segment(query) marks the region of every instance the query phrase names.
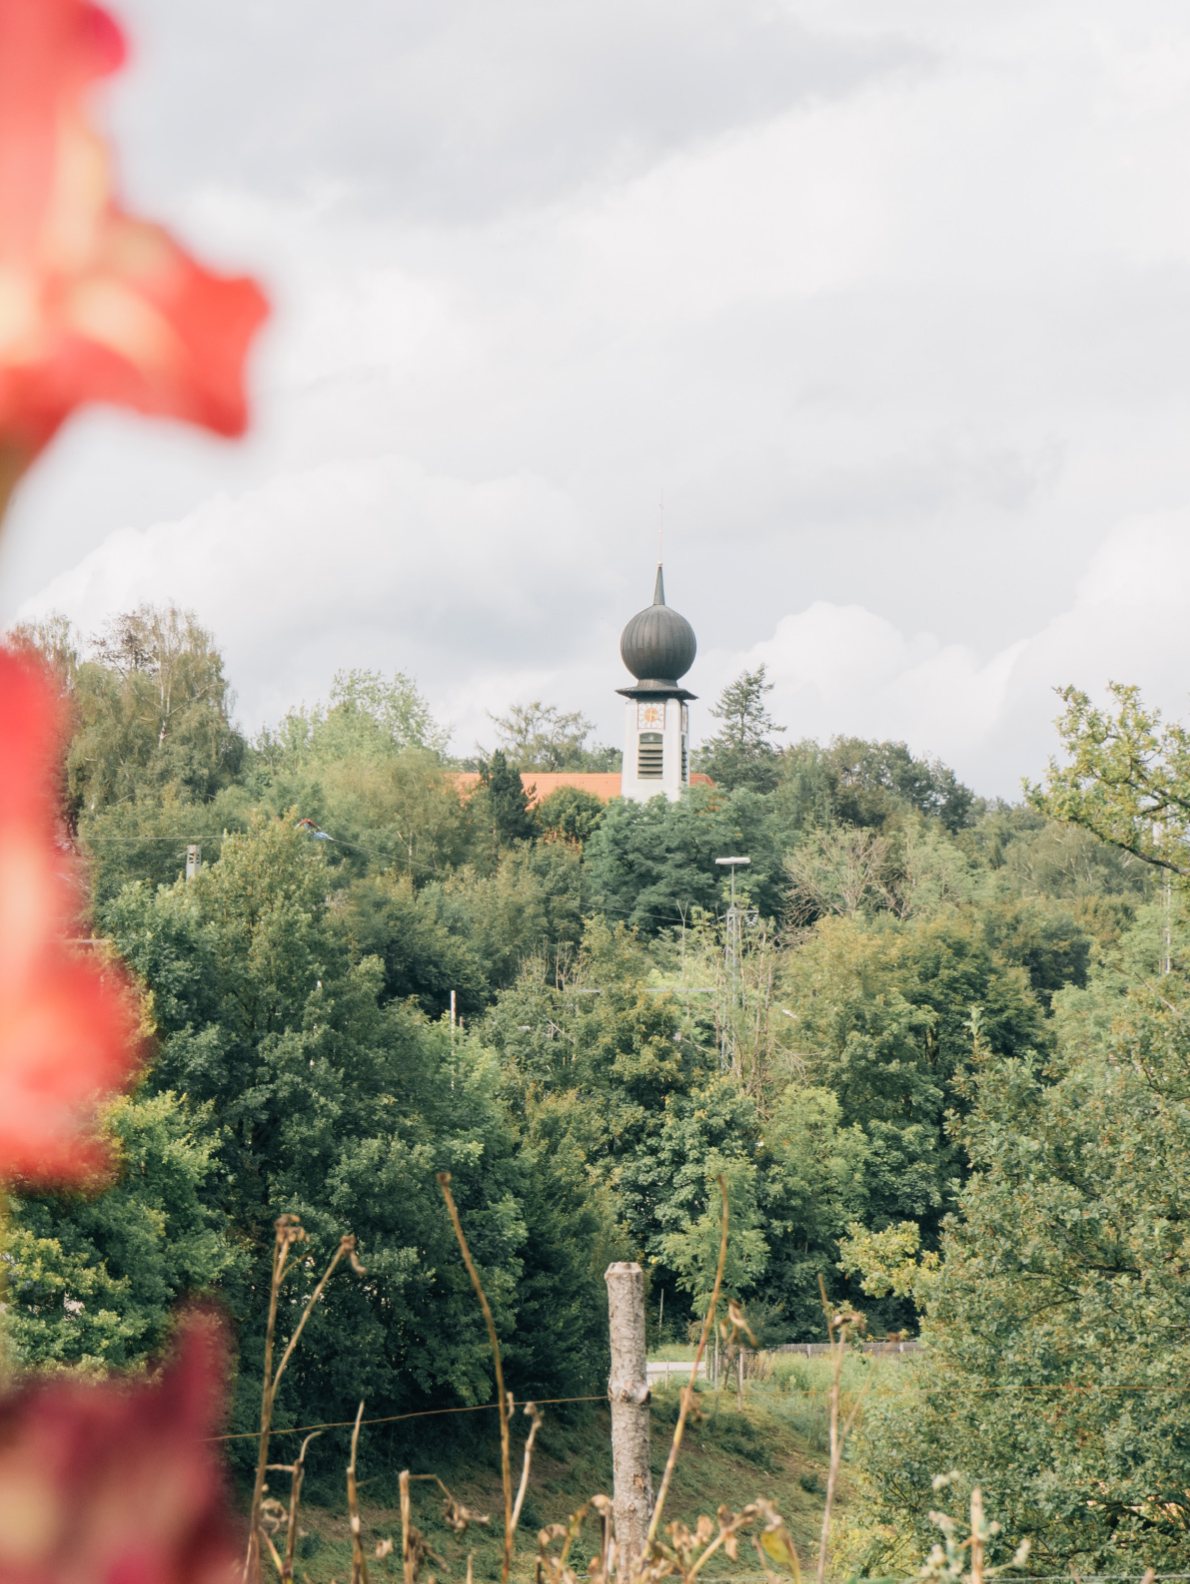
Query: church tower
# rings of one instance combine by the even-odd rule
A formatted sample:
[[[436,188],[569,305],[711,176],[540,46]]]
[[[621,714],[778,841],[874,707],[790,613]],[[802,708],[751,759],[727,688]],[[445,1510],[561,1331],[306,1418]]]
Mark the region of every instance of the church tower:
[[[696,696],[679,686],[681,677],[691,668],[697,651],[696,639],[689,621],[666,605],[662,567],[658,564],[653,603],[630,619],[621,636],[621,656],[636,680],[633,686],[617,690],[627,701],[621,796],[640,803],[662,794],[675,802],[689,783],[688,702]]]

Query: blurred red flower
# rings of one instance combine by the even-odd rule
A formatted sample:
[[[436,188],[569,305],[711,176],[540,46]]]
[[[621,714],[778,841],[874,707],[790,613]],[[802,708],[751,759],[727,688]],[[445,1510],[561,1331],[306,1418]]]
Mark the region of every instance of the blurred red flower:
[[[104,11],[84,0],[0,0],[0,452],[9,456],[1,471],[16,472],[40,450],[74,408],[93,400],[186,419],[228,435],[242,432],[246,419],[242,366],[250,340],[267,311],[263,294],[251,279],[219,277],[196,264],[160,227],[127,216],[115,202],[107,147],[86,120],[86,98],[94,80],[121,65],[125,50],[118,26]]]
[[[239,1551],[214,1448],[204,1439],[218,1428],[224,1395],[225,1353],[221,1329],[213,1316],[199,1313],[183,1326],[176,1355],[156,1383],[87,1382],[67,1375],[36,1378],[0,1399],[0,1584],[227,1584]]]
[[[0,1178],[47,1186],[87,1182],[103,1165],[107,1155],[95,1127],[96,1104],[130,1079],[136,1064],[137,1030],[132,996],[117,974],[73,953],[62,938],[78,927],[74,862],[56,838],[57,787],[63,722],[61,701],[46,669],[31,657],[0,650],[0,1133]]]

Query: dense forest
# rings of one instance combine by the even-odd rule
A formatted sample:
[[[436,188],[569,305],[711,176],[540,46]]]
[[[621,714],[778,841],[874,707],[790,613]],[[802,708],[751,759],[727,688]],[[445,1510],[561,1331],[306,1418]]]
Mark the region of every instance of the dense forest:
[[[496,721],[474,792],[460,793],[445,734],[409,677],[343,672],[328,696],[248,740],[237,727],[221,654],[189,614],[140,609],[86,643],[61,620],[17,635],[54,662],[73,714],[62,792],[66,829],[91,863],[93,949],[122,959],[140,988],[149,1055],[141,1083],[107,1115],[122,1171],[106,1194],[15,1199],[8,1294],[15,1347],[27,1362],[125,1367],[157,1349],[182,1298],[210,1290],[234,1315],[242,1358],[236,1427],[251,1427],[274,1217],[300,1214],[314,1249],[306,1280],[346,1230],[356,1233],[367,1275],[335,1282],[286,1378],[279,1413],[340,1420],[363,1396],[388,1411],[491,1400],[487,1346],[433,1181],[447,1169],[506,1344],[510,1384],[520,1398],[598,1390],[605,1376],[603,1271],[611,1258],[644,1263],[654,1335],[683,1340],[714,1275],[720,1175],[727,1181],[733,1222],[726,1281],[763,1343],[820,1336],[819,1284],[865,1313],[869,1332],[921,1331],[930,1359],[870,1410],[855,1449],[872,1501],[869,1571],[928,1506],[931,1475],[983,1480],[1010,1535],[1034,1534],[1053,1568],[1134,1552],[1148,1564],[1190,1559],[1187,1363],[1190,1023],[1182,886],[1190,749],[1124,689],[1107,715],[1070,692],[1049,782],[1012,805],[980,799],[946,767],[888,741],[795,742],[768,714],[765,672],[745,673],[720,697],[696,766],[712,779],[674,803],[604,803],[568,787],[532,806],[520,774],[613,765],[581,717],[530,701]],[[745,855],[732,916],[720,856]]]

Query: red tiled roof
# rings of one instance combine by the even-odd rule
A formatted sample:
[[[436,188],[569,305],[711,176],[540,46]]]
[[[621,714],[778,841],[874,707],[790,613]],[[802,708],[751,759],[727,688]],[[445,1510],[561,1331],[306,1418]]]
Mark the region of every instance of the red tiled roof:
[[[561,787],[571,787],[588,792],[606,803],[621,795],[621,772],[521,772],[521,781],[527,795],[529,807],[533,807]],[[479,784],[478,772],[453,772],[453,779],[460,793],[470,793]],[[700,772],[691,775],[691,783],[697,785],[713,785],[711,778]]]

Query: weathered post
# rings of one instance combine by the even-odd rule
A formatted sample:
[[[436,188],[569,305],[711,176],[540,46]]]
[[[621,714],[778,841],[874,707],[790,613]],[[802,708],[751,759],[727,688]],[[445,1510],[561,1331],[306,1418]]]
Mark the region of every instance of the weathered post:
[[[605,1276],[608,1290],[611,1367],[608,1388],[610,1404],[613,1463],[613,1502],[617,1577],[625,1584],[643,1550],[653,1504],[650,1469],[649,1406],[645,1326],[644,1276],[639,1263],[620,1261],[609,1266]]]

